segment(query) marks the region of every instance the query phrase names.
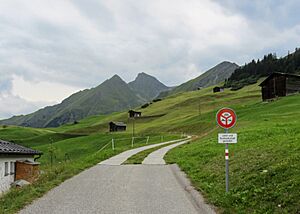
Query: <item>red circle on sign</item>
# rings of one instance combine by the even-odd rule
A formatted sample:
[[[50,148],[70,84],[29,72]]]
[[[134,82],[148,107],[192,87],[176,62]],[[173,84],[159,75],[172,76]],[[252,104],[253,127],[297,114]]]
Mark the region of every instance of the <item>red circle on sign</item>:
[[[227,129],[231,128],[235,125],[236,121],[236,116],[235,112],[231,109],[229,108],[224,108],[220,110],[219,110],[217,114],[217,122],[220,127]]]

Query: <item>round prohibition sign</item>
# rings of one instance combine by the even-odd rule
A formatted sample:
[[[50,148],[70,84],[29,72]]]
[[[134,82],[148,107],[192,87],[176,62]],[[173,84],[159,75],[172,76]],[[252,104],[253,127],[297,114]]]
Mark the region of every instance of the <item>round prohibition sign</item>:
[[[235,113],[232,109],[228,108],[224,108],[220,110],[219,110],[217,114],[217,122],[219,126],[225,129],[227,129],[231,128],[235,125],[237,118]]]

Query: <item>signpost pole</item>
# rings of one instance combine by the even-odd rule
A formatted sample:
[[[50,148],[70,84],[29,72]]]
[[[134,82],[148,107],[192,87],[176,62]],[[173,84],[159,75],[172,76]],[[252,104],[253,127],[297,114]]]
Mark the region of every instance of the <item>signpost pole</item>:
[[[133,125],[132,128],[132,136],[134,139],[135,133],[135,119],[133,116],[132,125]]]
[[[229,156],[228,143],[226,143],[225,146],[225,163],[226,179],[226,192],[229,192]],[[228,133],[228,129],[225,129],[225,133]]]
[[[225,145],[225,176],[226,192],[229,192],[229,143],[237,143],[237,134],[231,133],[233,134],[229,134],[229,129],[233,127],[235,125],[237,118],[235,113],[232,109],[228,108],[223,108],[218,111],[216,116],[218,125],[223,128],[224,128],[225,133],[219,133],[218,136],[218,143],[224,143]]]

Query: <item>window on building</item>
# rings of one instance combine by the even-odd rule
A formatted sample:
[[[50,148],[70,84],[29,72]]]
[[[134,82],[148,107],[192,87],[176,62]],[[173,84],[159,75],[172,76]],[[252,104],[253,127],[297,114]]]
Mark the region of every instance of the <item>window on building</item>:
[[[10,173],[12,176],[15,172],[15,162],[10,162]]]
[[[9,169],[8,162],[5,162],[5,174],[3,175],[7,176],[8,174]]]

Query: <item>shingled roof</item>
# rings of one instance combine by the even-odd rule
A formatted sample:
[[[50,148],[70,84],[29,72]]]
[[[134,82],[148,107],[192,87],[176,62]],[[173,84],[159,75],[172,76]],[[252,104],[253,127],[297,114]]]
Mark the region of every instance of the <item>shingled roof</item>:
[[[300,75],[295,74],[283,73],[279,72],[275,72],[270,75],[264,80],[262,80],[264,81],[260,83],[259,86],[261,86],[265,85],[265,84],[267,81],[275,76],[282,76],[291,77],[300,78]]]
[[[114,124],[118,126],[125,126],[127,125],[123,122],[115,122],[111,121],[110,123]]]
[[[18,145],[14,143],[9,142],[1,140],[0,141],[0,154],[15,154],[32,155],[41,155],[42,153],[42,152],[28,148],[24,147],[25,146]]]

